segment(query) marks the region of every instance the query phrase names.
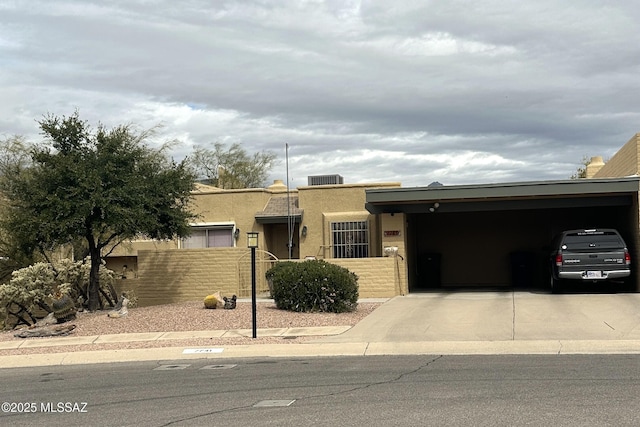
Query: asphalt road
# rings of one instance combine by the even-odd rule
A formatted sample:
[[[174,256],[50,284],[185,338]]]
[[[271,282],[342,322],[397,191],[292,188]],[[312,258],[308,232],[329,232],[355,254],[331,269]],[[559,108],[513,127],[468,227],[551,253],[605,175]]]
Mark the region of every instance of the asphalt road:
[[[2,406],[0,426],[77,426],[84,425],[107,426],[360,426],[398,425],[415,426],[435,425],[462,426],[536,425],[575,426],[605,425],[628,426],[640,424],[640,355],[434,356],[379,356],[281,359],[193,360],[5,369],[0,371]]]

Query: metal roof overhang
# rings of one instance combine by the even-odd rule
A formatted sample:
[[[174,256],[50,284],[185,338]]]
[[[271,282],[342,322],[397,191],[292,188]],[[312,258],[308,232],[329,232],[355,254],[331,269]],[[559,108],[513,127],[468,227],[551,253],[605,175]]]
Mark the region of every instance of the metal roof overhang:
[[[619,178],[565,180],[563,181],[541,181],[495,184],[372,189],[366,190],[366,208],[371,214],[390,213],[403,213],[458,212],[534,209],[630,205],[638,195],[640,188],[640,176]]]

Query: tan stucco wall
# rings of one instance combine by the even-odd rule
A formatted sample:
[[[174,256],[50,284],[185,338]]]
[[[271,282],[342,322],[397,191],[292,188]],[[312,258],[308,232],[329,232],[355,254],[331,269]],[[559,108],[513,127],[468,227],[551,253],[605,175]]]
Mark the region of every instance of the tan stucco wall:
[[[202,188],[194,194],[194,210],[200,214],[197,223],[229,223],[241,230],[235,248],[179,249],[179,242],[164,242],[136,241],[118,248],[109,264],[119,272],[124,262],[136,271],[133,279],[121,280],[117,287],[121,290],[136,290],[140,305],[151,305],[182,301],[202,300],[207,295],[218,291],[225,295],[250,296],[250,252],[246,245],[246,231],[260,231],[257,280],[259,293],[268,291],[263,275],[272,263],[264,251],[279,252],[282,240],[273,235],[267,239],[265,230],[268,226],[255,222],[255,213],[264,210],[271,196],[283,196],[283,185],[275,185],[265,189],[223,190]],[[331,185],[302,187],[290,193],[299,195],[299,207],[304,210],[302,221],[296,231],[307,225],[307,237],[298,236],[300,258],[311,256],[325,259],[348,268],[359,276],[360,297],[386,297],[407,293],[406,261],[400,257],[382,257],[383,245],[398,246],[400,255],[405,253],[404,234],[381,238],[381,221],[364,210],[367,188],[400,187],[399,183]],[[370,237],[369,258],[332,260],[330,223],[334,221],[350,221],[369,220]],[[402,229],[404,215],[386,218],[389,229]],[[283,229],[271,226],[270,233]],[[131,267],[132,258],[138,261]],[[275,244],[279,248],[271,248]]]
[[[145,240],[137,240],[133,242],[125,242],[113,249],[109,256],[112,257],[133,256],[137,255],[138,250],[165,250],[178,248],[178,242],[175,240],[167,241]]]
[[[231,248],[158,251],[140,251],[138,255],[139,274],[137,279],[118,280],[117,292],[135,291],[140,306],[158,305],[177,302],[200,301],[206,296],[218,291],[224,296],[238,295],[245,298],[251,296],[251,259],[249,249]],[[360,259],[336,259],[328,261],[344,267],[358,275],[359,291],[360,298],[392,297],[399,294],[403,285],[402,280],[405,263],[399,258],[362,258]],[[265,253],[256,253],[256,288],[259,296],[268,296],[268,286],[265,279],[265,273],[274,264]]]
[[[208,295],[219,291],[224,296],[237,295],[241,297],[251,296],[251,257],[249,248],[216,248],[214,249],[187,249],[156,251],[138,251],[138,278],[123,280],[118,283],[119,291],[134,290],[139,299],[139,305],[144,306],[177,302],[202,300]],[[268,259],[260,250],[256,253],[256,284],[257,292],[263,294],[269,290],[263,275],[270,266]]]
[[[585,178],[593,178],[600,170],[604,165],[603,158],[600,156],[593,156],[588,163],[585,168]]]
[[[400,187],[400,183],[382,183],[378,184],[364,184],[313,186],[299,187],[298,191],[300,207],[305,210],[300,229],[307,225],[307,237],[300,237],[300,257],[332,258],[331,237],[330,223],[340,221],[353,221],[368,220],[370,229],[370,256],[380,256],[379,228],[374,215],[369,214],[364,208],[366,201],[366,189],[373,188]]]
[[[254,217],[257,212],[263,210],[272,194],[265,189],[245,189],[241,190],[232,190],[204,192],[194,194],[194,210],[199,216],[195,222],[235,222],[242,232],[251,231],[256,225]]]
[[[406,269],[404,262],[397,258],[383,257],[385,258],[365,258],[343,259],[332,259],[327,261],[343,267],[356,274],[359,278],[359,298],[383,298],[392,297],[401,294],[401,290],[403,286],[401,282],[401,271]]]
[[[385,247],[397,247],[396,268],[397,284],[396,295],[404,295],[408,294],[407,249],[406,222],[406,215],[398,213],[393,215],[389,214],[383,214],[379,215],[380,225],[381,245],[383,253]]]
[[[376,183],[368,184],[309,186],[291,190],[291,194],[299,196],[299,208],[304,210],[302,221],[299,225],[298,232],[307,225],[307,237],[295,236],[300,239],[299,246],[300,259],[311,255],[318,258],[331,258],[331,235],[329,225],[331,221],[369,220],[370,230],[370,256],[381,256],[381,245],[379,227],[374,215],[369,214],[364,208],[366,200],[366,188],[400,187],[400,183]],[[269,226],[255,222],[255,214],[263,210],[272,196],[284,196],[282,188],[275,185],[266,189],[220,190],[201,190],[193,194],[193,210],[199,215],[194,224],[234,224],[240,231],[239,238],[235,243],[238,248],[246,247],[246,231],[257,231],[261,233],[260,249],[271,250],[265,238],[264,229]],[[166,250],[179,248],[179,241],[162,242],[146,241],[141,240],[121,245],[110,255],[114,257],[137,255],[138,250]],[[279,245],[281,241],[275,238],[271,240]]]
[[[255,214],[264,209],[270,197],[274,194],[266,189],[242,189],[240,190],[201,190],[193,193],[192,210],[198,215],[193,224],[229,224],[240,230],[239,237],[235,242],[237,248],[246,248],[247,244],[246,232],[255,231],[263,233],[263,226],[255,221]],[[168,241],[140,240],[125,242],[113,250],[109,257],[136,256],[138,251],[151,250],[167,250],[180,248],[180,242],[176,240]],[[260,248],[264,246],[263,235],[260,239]]]
[[[639,173],[640,147],[640,133],[637,133],[610,159],[602,167],[593,177],[596,178],[600,178],[621,177],[635,175]]]

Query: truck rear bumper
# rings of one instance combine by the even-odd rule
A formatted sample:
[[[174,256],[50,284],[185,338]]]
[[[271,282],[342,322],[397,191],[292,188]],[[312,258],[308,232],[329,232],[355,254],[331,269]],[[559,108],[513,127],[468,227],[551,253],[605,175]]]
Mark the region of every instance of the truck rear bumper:
[[[608,271],[596,270],[574,271],[569,272],[563,271],[558,272],[558,276],[560,279],[579,280],[606,280],[619,279],[629,277],[631,273],[629,269],[623,270],[616,270]]]

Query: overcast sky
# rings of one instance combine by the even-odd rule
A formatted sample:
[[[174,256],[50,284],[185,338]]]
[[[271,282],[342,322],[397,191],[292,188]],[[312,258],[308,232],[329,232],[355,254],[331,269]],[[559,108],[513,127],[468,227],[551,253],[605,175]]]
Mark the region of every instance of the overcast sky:
[[[38,142],[41,138],[36,121],[48,113],[68,116],[78,109],[83,119],[109,127],[130,122],[142,129],[162,124],[159,139],[182,141],[173,151],[177,160],[190,153],[194,145],[238,142],[249,152],[270,150],[279,157],[269,180],[286,177],[285,144],[289,144],[289,174],[291,186],[306,185],[308,175],[341,174],[347,183],[399,181],[405,186],[424,186],[436,180],[446,185],[565,179],[575,172],[584,156],[611,156],[640,129],[640,2],[615,0],[428,1],[350,0],[307,1],[123,0],[0,0],[0,138],[18,134]]]

